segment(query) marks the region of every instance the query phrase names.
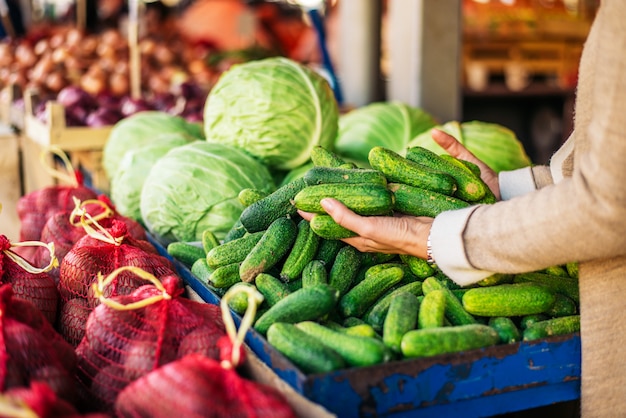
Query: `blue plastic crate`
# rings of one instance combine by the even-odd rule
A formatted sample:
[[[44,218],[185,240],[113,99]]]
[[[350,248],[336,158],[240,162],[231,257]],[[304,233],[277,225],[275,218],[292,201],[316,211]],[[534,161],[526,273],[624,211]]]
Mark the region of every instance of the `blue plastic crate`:
[[[426,358],[397,361],[369,367],[353,368],[328,373],[306,375],[270,345],[262,335],[251,329],[246,336],[246,343],[255,354],[298,393],[341,417],[407,416],[432,417],[450,416],[483,417],[524,410],[577,399],[580,395],[581,354],[579,333],[536,341],[494,346],[488,348]],[[220,304],[220,298],[190,272],[188,268],[173,260],[185,282],[207,303]],[[150,237],[162,254],[171,259],[164,247]],[[237,325],[241,318],[233,312]]]

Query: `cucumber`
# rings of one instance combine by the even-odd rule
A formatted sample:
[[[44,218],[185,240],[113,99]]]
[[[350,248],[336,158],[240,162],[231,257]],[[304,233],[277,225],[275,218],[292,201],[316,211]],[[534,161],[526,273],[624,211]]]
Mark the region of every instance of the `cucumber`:
[[[228,265],[221,266],[213,270],[213,271],[209,277],[209,284],[217,288],[223,289],[228,288],[237,283],[242,282],[239,274],[240,264],[236,262]]]
[[[579,263],[577,262],[568,262],[570,263],[566,263],[565,267],[567,272],[570,277],[574,279],[578,279],[579,277]]]
[[[260,273],[255,280],[255,285],[257,289],[263,296],[268,305],[272,306],[291,293],[285,283],[271,275],[264,273]]]
[[[345,368],[346,364],[341,355],[331,348],[323,343],[317,338],[301,330],[293,324],[278,322],[271,325],[267,331],[267,340],[274,348],[290,360],[305,373],[325,373]]]
[[[350,289],[340,298],[339,305],[339,310],[343,317],[356,316],[361,316],[388,290],[401,281],[404,275],[403,269],[394,266],[382,270],[374,274],[368,275],[366,272],[365,279]]]
[[[457,161],[464,165],[464,166],[472,172],[475,176],[480,178],[482,173],[481,172],[480,167],[474,163],[466,160],[458,159],[448,154],[440,154],[442,155],[438,155],[445,160],[452,162],[453,161]]]
[[[430,150],[420,146],[410,147],[406,150],[406,157],[407,159],[434,169],[450,174],[455,180],[457,184],[457,188],[453,195],[468,202],[474,202],[484,197],[487,188],[486,184],[469,169],[461,163],[455,163],[450,160],[443,159],[437,154]]]
[[[321,146],[317,145],[312,148],[311,151],[310,156],[314,166],[329,167],[338,167],[346,163],[341,157],[332,151],[325,148]]]
[[[437,356],[436,355],[451,353],[487,347],[495,345],[499,342],[500,338],[497,332],[492,328],[486,325],[480,324],[469,324],[454,326],[412,330],[406,333],[402,339],[401,344],[401,350],[403,355],[408,358]]]
[[[190,270],[193,275],[205,284],[209,282],[209,278],[213,271],[213,269],[209,267],[207,261],[205,257],[196,260],[193,264]]]
[[[493,286],[497,285],[502,284],[512,283],[514,276],[509,274],[496,273],[492,275],[483,279],[476,283],[479,286]]]
[[[572,315],[570,316],[565,316],[546,320],[533,323],[526,328],[523,333],[523,340],[528,341],[545,338],[552,336],[563,335],[580,331],[580,315]]]
[[[365,270],[363,279],[368,278],[373,275],[377,275],[382,271],[388,268],[393,267],[397,267],[403,269],[403,278],[399,284],[407,284],[418,280],[417,276],[414,275],[407,265],[401,262],[392,261],[388,262],[382,262],[378,264],[375,264]]]
[[[328,314],[337,306],[338,295],[336,290],[327,285],[320,284],[301,289],[289,294],[272,306],[255,321],[254,327],[260,334],[265,334],[270,325],[277,322],[296,323],[309,320],[316,320]]]
[[[361,324],[353,325],[344,327],[344,331],[343,332],[349,335],[353,335],[358,336],[376,338],[380,338],[380,337],[371,325],[365,323]]]
[[[303,178],[307,186],[332,183],[341,183],[348,184],[363,183],[375,184],[387,186],[387,179],[381,172],[371,169],[350,169],[335,167],[313,167],[304,174]]]
[[[319,245],[317,254],[315,255],[315,259],[322,261],[326,266],[331,266],[333,263],[340,249],[347,245],[343,242],[338,240],[334,240],[322,239]]]
[[[532,283],[516,283],[512,284],[503,284],[496,286],[472,288],[465,292],[462,298],[462,304],[466,311],[474,315],[489,317],[496,316],[521,316],[533,314],[542,313],[551,308],[555,301],[555,297],[553,293],[544,286]]]
[[[445,291],[442,289],[435,289],[426,294],[421,303],[419,308],[418,319],[418,328],[422,329],[440,327],[444,326],[445,313],[446,297]]]
[[[390,262],[398,258],[398,254],[391,254],[376,252],[368,252],[362,254],[362,266],[369,267],[379,264],[384,263]]]
[[[468,169],[479,181],[484,183],[485,187],[485,195],[481,198],[471,203],[478,204],[491,204],[496,202],[497,198],[493,192],[484,182],[481,177],[481,171],[479,167],[475,164],[469,161],[458,159],[448,154],[443,154],[439,156],[448,161],[452,164],[458,165]]]
[[[262,237],[265,231],[260,231],[258,232],[249,234],[223,244],[212,249],[207,253],[206,257],[209,267],[215,269],[222,266],[234,263],[242,262]]]
[[[228,304],[229,308],[240,315],[244,315],[248,307],[248,293],[242,291],[236,293],[228,300]],[[242,284],[250,287],[254,287],[254,285],[247,283],[242,283]]]
[[[287,217],[283,217],[275,220],[266,230],[261,238],[252,249],[241,263],[239,273],[242,281],[247,282],[253,282],[258,274],[266,272],[278,263],[288,252],[292,247],[298,233],[298,229],[294,221]]]
[[[434,217],[444,211],[460,209],[470,206],[469,203],[460,199],[440,193],[405,184],[397,183],[389,183],[388,188],[395,196],[394,210],[408,215]]]
[[[363,324],[368,324],[360,318],[354,317],[348,317],[343,319],[342,325],[345,327],[350,327]]]
[[[536,322],[543,321],[549,319],[549,318],[546,314],[540,313],[542,314],[535,314],[522,316],[519,321],[519,327],[523,330],[527,328],[532,324]]]
[[[167,253],[177,260],[184,264],[185,266],[190,267],[193,265],[196,260],[207,257],[205,252],[203,248],[195,245],[184,242],[173,242],[167,245]]]
[[[244,188],[239,192],[238,196],[238,200],[245,208],[267,196],[268,194],[267,192],[262,190],[250,188]]]
[[[388,291],[377,300],[368,310],[363,316],[363,320],[374,328],[378,332],[382,332],[384,321],[388,312],[388,310],[392,300],[400,294],[407,292],[419,297],[423,295],[421,282],[413,282]]]
[[[452,195],[457,190],[457,184],[453,177],[446,173],[434,170],[423,165],[414,162],[389,149],[379,146],[375,146],[369,151],[368,158],[371,167],[383,173],[389,182],[401,183],[429,190],[448,195]]]
[[[319,260],[311,260],[305,267],[302,272],[302,287],[308,287],[315,284],[328,284],[328,273],[325,266],[323,262]]]
[[[339,353],[349,366],[358,367],[363,367],[373,365],[380,364],[388,360],[387,350],[385,344],[375,338],[350,335],[336,331],[312,321],[303,321],[296,324],[296,327],[316,338]]]
[[[239,219],[246,230],[251,233],[266,230],[272,223],[278,219],[296,214],[296,207],[292,205],[291,201],[297,193],[306,187],[305,181],[301,178],[295,180],[280,187],[270,194],[246,207],[241,214]]]
[[[555,266],[551,266],[546,268],[542,271],[540,272],[547,274],[555,276],[564,277],[570,278],[569,274],[564,266],[557,265]]]
[[[309,262],[313,260],[319,246],[320,238],[311,228],[309,222],[303,219],[297,225],[298,231],[292,247],[289,251],[289,253],[283,264],[280,274],[281,281],[289,281],[294,280],[300,277],[304,268]]]
[[[339,292],[340,297],[344,295],[352,286],[359,269],[361,261],[361,253],[352,246],[344,246],[339,251],[328,273],[328,284]]]
[[[435,273],[435,268],[431,265],[425,260],[418,257],[402,254],[404,255],[400,255],[400,259],[406,264],[411,271],[416,276],[420,279],[424,279],[431,276]]]
[[[355,184],[321,184],[312,186],[308,186],[299,191],[293,199],[293,203],[297,209],[309,212],[324,214],[326,213],[319,202],[324,198],[331,197],[340,201],[354,212],[361,215],[376,215],[389,214],[394,206],[394,197],[390,190],[385,186],[375,184],[361,183]]]
[[[313,232],[318,236],[327,240],[338,240],[357,236],[356,233],[336,223],[330,215],[315,214],[310,221],[310,226]]]
[[[220,241],[217,238],[212,231],[207,229],[208,230],[203,231],[201,239],[202,246],[206,256],[210,250],[220,245]]]
[[[302,288],[303,286],[302,279],[300,278],[298,279],[292,280],[289,282],[285,283],[285,284],[287,288],[290,292],[293,292]]]
[[[514,343],[522,340],[522,336],[520,331],[511,318],[507,317],[491,317],[488,322],[488,326],[492,327],[498,334],[500,338],[500,342],[504,344]]]
[[[556,276],[539,272],[531,272],[527,273],[515,274],[513,281],[515,283],[529,282],[543,285],[555,293],[561,293],[569,297],[577,303],[580,303],[578,279]]]
[[[242,237],[246,235],[247,231],[243,225],[240,219],[238,219],[231,228],[226,234],[223,240],[224,244]]]
[[[570,298],[564,295],[559,293],[555,293],[555,302],[550,309],[546,310],[544,313],[550,317],[556,317],[569,316],[577,314],[578,312],[577,304]]]
[[[454,294],[452,290],[442,285],[440,281],[434,277],[428,277],[422,283],[422,288],[424,293],[427,294],[434,290],[440,289],[444,290],[446,296],[445,311],[445,315],[451,324],[456,325],[465,325],[478,323],[475,317],[466,310],[459,299]]]
[[[407,332],[416,328],[418,313],[420,309],[420,304],[416,296],[408,292],[398,294],[391,302],[383,326],[382,340],[391,350],[397,353],[401,353],[401,344],[402,338]]]

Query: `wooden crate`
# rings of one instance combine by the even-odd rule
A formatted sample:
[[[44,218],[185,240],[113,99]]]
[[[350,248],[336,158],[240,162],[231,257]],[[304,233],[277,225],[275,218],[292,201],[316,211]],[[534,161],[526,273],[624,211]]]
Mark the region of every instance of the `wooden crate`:
[[[0,123],[14,128],[21,131],[24,127],[24,107],[16,104],[17,100],[21,99],[22,95],[21,90],[17,85],[13,84],[4,87],[0,92]]]
[[[20,170],[19,145],[19,138],[6,124],[0,124],[0,149],[2,149],[2,153],[0,153],[0,187],[0,203],[3,207],[0,211],[0,234],[5,235],[12,241],[18,241],[20,223],[17,213],[16,204],[22,192],[22,186]]]

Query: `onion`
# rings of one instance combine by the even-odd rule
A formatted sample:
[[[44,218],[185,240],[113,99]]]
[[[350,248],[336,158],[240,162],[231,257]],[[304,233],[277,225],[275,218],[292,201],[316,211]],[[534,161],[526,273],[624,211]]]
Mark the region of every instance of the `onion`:
[[[123,117],[118,111],[108,108],[99,108],[88,115],[85,122],[87,126],[94,127],[101,127],[113,125],[119,121]]]
[[[45,84],[47,88],[54,92],[58,92],[60,90],[66,85],[66,81],[63,76],[61,72],[55,71],[48,74],[45,79]]]
[[[104,72],[100,71],[89,71],[81,77],[80,85],[89,95],[96,96],[103,92],[107,87],[106,80]]]
[[[125,95],[129,93],[129,83],[128,76],[125,74],[117,73],[113,72],[109,77],[109,86],[110,90],[113,95],[120,96]]]
[[[78,107],[85,108],[92,108],[96,106],[95,100],[84,90],[77,86],[68,86],[59,91],[56,100],[66,108]]]
[[[147,100],[142,98],[134,99],[130,97],[125,97],[127,98],[122,99],[121,106],[121,111],[122,115],[127,116],[132,115],[141,111],[153,110],[153,106],[150,105]]]

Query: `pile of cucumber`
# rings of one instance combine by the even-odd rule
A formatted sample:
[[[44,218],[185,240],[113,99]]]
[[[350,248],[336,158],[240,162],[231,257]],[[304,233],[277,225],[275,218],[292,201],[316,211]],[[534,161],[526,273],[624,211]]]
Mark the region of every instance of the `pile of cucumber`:
[[[577,262],[537,272],[514,275],[496,274],[468,288],[460,288],[435,267],[413,256],[376,253],[362,253],[340,240],[355,234],[335,223],[318,202],[325,197],[335,197],[357,213],[366,216],[390,216],[395,212],[421,216],[435,216],[442,211],[495,202],[495,197],[481,179],[477,166],[449,156],[440,156],[420,147],[409,148],[405,157],[382,147],[373,147],[368,158],[372,168],[359,168],[324,148],[316,147],[311,156],[314,166],[301,177],[286,184],[269,195],[252,189],[242,190],[238,198],[246,208],[223,242],[218,242],[210,231],[205,231],[201,247],[179,242],[168,245],[168,253],[191,267],[191,272],[220,296],[236,283],[254,287],[264,296],[253,327],[305,373],[319,373],[350,367],[368,366],[396,359],[424,357],[577,332],[579,328]],[[243,293],[229,301],[230,308],[242,315],[247,307],[247,296]],[[316,213],[310,222],[299,217],[297,209]]]

